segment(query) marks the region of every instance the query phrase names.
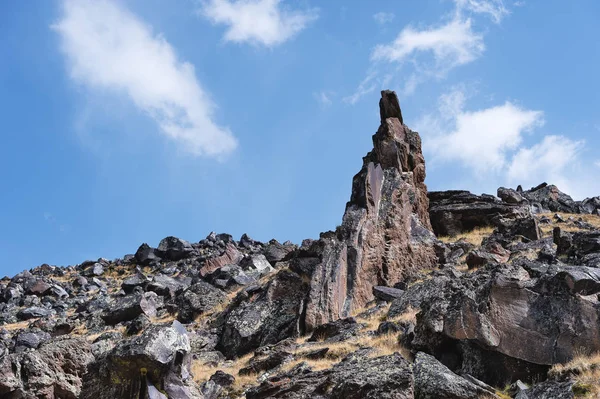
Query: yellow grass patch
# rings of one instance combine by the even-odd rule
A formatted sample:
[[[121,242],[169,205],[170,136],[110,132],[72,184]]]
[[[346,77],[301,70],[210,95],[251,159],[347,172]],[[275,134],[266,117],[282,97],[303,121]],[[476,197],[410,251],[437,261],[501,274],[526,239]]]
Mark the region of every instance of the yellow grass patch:
[[[553,366],[549,373],[549,377],[556,377],[569,376],[574,379],[576,383],[573,388],[573,392],[577,398],[596,398],[600,397],[600,353],[596,353],[591,355],[587,355],[583,354],[575,356],[570,362]]]
[[[438,237],[439,240],[446,243],[455,242],[463,239],[470,243],[475,245],[480,246],[484,238],[485,238],[492,234],[495,227],[487,226],[483,227],[477,228],[468,232],[461,233],[455,236],[444,236]]]
[[[210,379],[213,374],[220,370],[235,377],[235,381],[231,389],[240,395],[246,388],[257,384],[257,375],[248,375],[240,376],[238,371],[247,366],[248,362],[253,355],[254,354],[250,353],[229,363],[221,366],[215,366],[205,365],[198,361],[193,361],[191,371],[195,381],[200,384]]]
[[[600,216],[588,214],[580,214],[558,213],[565,221],[564,223],[556,223],[553,216],[557,213],[542,213],[544,214],[538,214],[538,220],[545,216],[553,222],[550,224],[540,225],[540,230],[541,228],[544,238],[552,235],[554,227],[560,227],[562,231],[573,232],[585,231],[575,225],[571,222],[566,222],[571,217],[576,220],[588,223],[598,229],[600,229]]]
[[[29,324],[35,320],[29,320],[27,321],[23,321],[15,323],[0,325],[0,328],[4,328],[8,331],[15,331],[28,328]]]

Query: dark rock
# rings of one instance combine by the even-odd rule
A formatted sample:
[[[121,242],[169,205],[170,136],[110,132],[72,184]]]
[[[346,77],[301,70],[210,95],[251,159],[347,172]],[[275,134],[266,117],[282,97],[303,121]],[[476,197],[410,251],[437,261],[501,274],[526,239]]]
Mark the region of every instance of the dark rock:
[[[416,399],[478,399],[485,396],[492,398],[497,398],[494,389],[491,387],[484,388],[485,384],[481,383],[475,384],[457,375],[438,361],[432,356],[419,352],[416,356],[413,368],[415,396]]]
[[[545,183],[542,184],[529,190],[523,192],[522,196],[528,200],[532,204],[539,204],[539,210],[542,212],[556,212],[579,213],[579,205],[569,196],[563,193],[554,185],[548,185]]]
[[[60,339],[41,344],[38,350],[19,354],[12,354],[0,358],[0,396],[7,398],[54,398],[75,399],[80,397],[82,384],[81,378],[86,372],[87,366],[93,359],[89,343],[83,339]]]
[[[362,326],[353,318],[345,318],[347,319],[342,319],[319,326],[314,329],[313,333],[307,342],[315,342],[319,341],[332,342],[344,341],[355,336]]]
[[[217,348],[225,354],[228,359],[243,355],[259,347],[281,341],[283,339],[304,334],[304,328],[301,317],[308,287],[307,283],[297,274],[287,270],[282,270],[263,287],[245,288],[226,312],[224,319],[223,331]]]
[[[109,308],[104,311],[101,317],[108,325],[114,325],[121,322],[134,320],[134,319],[143,314],[149,317],[154,317],[160,302],[158,297],[154,292],[149,292],[142,295],[130,295],[119,299],[110,305]]]
[[[390,287],[374,286],[372,290],[373,290],[373,294],[376,298],[387,302],[391,302],[396,299],[400,298],[404,293],[402,290],[395,288]]]
[[[246,394],[247,399],[284,398],[316,398],[339,399],[413,399],[412,375],[409,363],[399,354],[374,358],[363,356],[350,356],[330,369],[314,372],[306,364],[300,364],[288,372],[268,379],[259,386],[248,390]]]
[[[31,307],[20,311],[17,315],[17,317],[21,320],[27,320],[35,318],[46,317],[54,313],[52,310],[47,309],[39,307]]]
[[[254,359],[254,358],[250,360],[248,366],[241,369],[238,374],[242,376],[245,375],[258,374],[265,371],[268,371],[277,367],[292,360],[293,356],[289,353],[281,351],[282,352],[276,352],[270,355],[265,358]]]
[[[271,240],[266,246],[263,252],[266,258],[274,267],[276,263],[285,259],[290,253],[296,249],[296,245],[285,245],[281,244],[276,240]]]
[[[129,398],[136,398],[150,387],[162,387],[168,398],[201,398],[200,394],[194,387],[190,380],[190,368],[191,360],[189,340],[185,329],[179,322],[174,322],[171,327],[157,326],[152,326],[145,330],[143,334],[122,342],[109,352],[102,356],[89,366],[88,373],[83,376],[82,397],[100,399]]]
[[[244,271],[250,272],[258,276],[263,276],[270,273],[275,271],[264,255],[253,255],[243,258],[238,264],[243,268]]]
[[[210,378],[210,380],[223,387],[227,387],[233,385],[235,381],[235,377],[220,370],[216,371]]]
[[[172,236],[170,236],[165,238],[160,242],[156,252],[160,257],[167,260],[176,261],[187,258],[193,252],[193,248],[190,243],[186,241]]]
[[[136,261],[141,265],[147,265],[153,262],[162,260],[161,259],[156,252],[156,249],[152,248],[145,243],[140,246],[136,252],[135,257]]]
[[[212,310],[221,304],[226,300],[226,295],[219,289],[205,282],[201,281],[192,285],[176,298],[179,312],[178,316],[178,320],[184,323],[190,323],[197,317]]]
[[[42,343],[47,341],[52,337],[48,333],[41,331],[35,332],[23,332],[18,334],[15,341],[15,345],[17,348],[20,347],[33,349],[37,349]]]
[[[499,216],[508,219],[517,219],[525,217],[531,214],[527,205],[502,202],[493,196],[478,196],[466,191],[446,191],[442,192],[428,192],[430,204],[429,211],[432,226],[436,236],[453,236],[482,227],[494,226],[493,219]]]
[[[523,198],[520,193],[514,190],[508,188],[500,187],[497,191],[497,196],[504,202],[512,204],[518,204],[522,202]]]

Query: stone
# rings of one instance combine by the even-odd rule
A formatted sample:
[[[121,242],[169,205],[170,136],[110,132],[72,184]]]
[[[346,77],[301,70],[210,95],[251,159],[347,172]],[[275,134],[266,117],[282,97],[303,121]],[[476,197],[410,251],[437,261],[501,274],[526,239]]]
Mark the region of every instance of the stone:
[[[161,240],[157,249],[156,248],[156,253],[162,258],[167,260],[176,261],[187,258],[193,252],[193,248],[189,242],[176,237],[170,236]]]
[[[495,394],[495,390],[491,387],[485,387],[484,383],[475,384],[457,375],[433,357],[422,352],[417,353],[413,367],[414,381],[415,399],[478,399],[485,396],[490,398],[498,398]]]
[[[138,249],[135,254],[135,260],[141,265],[149,265],[150,263],[160,261],[161,259],[156,252],[156,249],[152,248],[145,243],[143,243]]]
[[[226,300],[226,295],[219,289],[203,281],[199,281],[198,283],[192,285],[176,298],[176,301],[178,305],[178,320],[183,323],[190,323],[197,317],[212,310],[221,304]]]
[[[224,316],[223,328],[217,348],[229,359],[241,356],[259,347],[278,342],[286,338],[299,336],[305,333],[302,317],[308,288],[307,283],[294,272],[287,270],[282,270],[262,287],[246,287],[236,298]]]
[[[156,316],[157,309],[160,305],[160,301],[156,293],[152,292],[148,292],[140,295],[131,295],[120,298],[111,304],[101,315],[102,319],[109,325],[114,325],[121,322],[134,320],[139,316],[143,314],[150,318]]]
[[[89,365],[88,372],[83,377],[82,397],[99,399],[132,398],[137,397],[150,387],[162,387],[168,398],[179,398],[200,399],[201,395],[195,388],[191,382],[190,366],[191,360],[189,339],[186,330],[179,322],[175,321],[172,326],[151,326],[140,335],[121,342],[114,348]]]
[[[518,204],[522,202],[523,198],[520,193],[512,189],[501,187],[497,189],[497,196],[504,202],[512,204]]]
[[[404,293],[404,291],[396,288],[390,287],[375,286],[371,289],[373,290],[373,295],[378,299],[387,302],[391,302],[396,299],[401,298]]]

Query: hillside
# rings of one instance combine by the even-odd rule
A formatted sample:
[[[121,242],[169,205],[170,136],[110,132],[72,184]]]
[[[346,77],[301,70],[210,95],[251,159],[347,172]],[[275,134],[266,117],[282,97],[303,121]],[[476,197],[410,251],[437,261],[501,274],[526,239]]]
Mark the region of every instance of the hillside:
[[[384,90],[379,104],[381,123],[373,138],[373,150],[363,158],[363,167],[353,178],[352,191],[339,227],[300,244],[256,241],[245,235],[238,240],[227,234],[212,233],[197,244],[169,236],[153,247],[143,243],[135,253],[114,260],[100,259],[66,267],[43,265],[0,281],[0,398],[152,398],[409,398],[434,399],[599,397],[600,343],[600,197],[576,201],[552,185],[542,184],[529,190],[499,188],[496,196],[459,191],[428,192],[420,135],[405,126],[396,93]]]

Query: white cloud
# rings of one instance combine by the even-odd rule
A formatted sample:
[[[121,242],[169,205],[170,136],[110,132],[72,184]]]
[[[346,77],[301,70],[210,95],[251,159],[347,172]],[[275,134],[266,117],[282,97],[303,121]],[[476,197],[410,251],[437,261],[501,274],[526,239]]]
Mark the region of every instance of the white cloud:
[[[496,23],[500,23],[502,19],[510,13],[508,9],[505,6],[503,0],[453,0],[456,4],[456,12],[459,14],[465,11],[468,12],[478,14],[486,14]]]
[[[371,60],[370,75],[375,71],[382,74],[401,76],[402,82],[397,84],[403,86],[401,94],[406,96],[414,93],[419,85],[432,79],[437,80],[443,79],[453,69],[473,62],[482,56],[486,49],[484,41],[484,35],[473,28],[474,18],[480,15],[489,16],[494,22],[499,23],[510,12],[501,0],[454,0],[454,9],[450,16],[446,15],[439,24],[423,28],[417,28],[411,25],[404,27],[392,42],[377,45],[371,53]],[[351,96],[346,97],[352,99],[351,103],[356,103],[365,93],[364,87],[362,83]],[[377,82],[376,76],[370,79]],[[375,88],[382,89],[382,85]]]
[[[594,164],[595,166],[600,168],[600,160],[598,160],[594,162]]]
[[[395,15],[393,13],[389,12],[379,12],[373,15],[374,20],[378,23],[378,24],[383,25],[390,22],[394,20]]]
[[[458,89],[441,97],[438,115],[428,115],[422,118],[418,125],[420,131],[428,132],[426,143],[436,160],[444,162],[457,161],[466,166],[478,174],[482,174],[492,171],[497,171],[506,166],[508,157],[522,142],[524,133],[543,124],[543,112],[524,109],[508,101],[501,105],[476,111],[464,111],[465,93]]]
[[[269,47],[281,44],[295,36],[309,24],[318,18],[318,9],[311,9],[302,11],[289,9],[281,5],[281,0],[205,0],[199,12],[214,24],[223,24],[228,26],[224,39],[228,41],[240,43],[247,42],[254,44],[259,44]]]
[[[331,97],[333,93],[326,91],[322,91],[313,93],[314,97],[321,106],[326,107],[330,106],[332,103]]]
[[[543,125],[543,113],[539,111],[529,110],[508,101],[503,104],[476,111],[465,111],[466,93],[463,89],[457,89],[440,97],[439,108],[435,114],[425,115],[415,124],[423,138],[424,149],[432,165],[443,164],[450,168],[460,167],[448,173],[461,177],[462,181],[472,181],[470,189],[476,191],[483,186],[487,189],[503,185],[515,187],[520,184],[525,187],[534,186],[544,181],[556,185],[563,191],[577,198],[599,194],[595,190],[600,189],[593,172],[580,166],[584,151],[584,141],[571,139],[562,135],[545,135],[535,144],[528,146],[524,145],[526,134]],[[600,168],[600,160],[595,164]]]
[[[575,141],[563,136],[552,135],[544,137],[542,141],[529,148],[520,148],[513,157],[507,171],[507,177],[510,182],[519,182],[516,184],[539,184],[534,182],[550,181],[560,187],[568,187],[569,183],[565,173],[577,160],[583,148],[583,141]]]
[[[215,106],[196,78],[193,65],[179,60],[172,46],[160,35],[154,34],[149,26],[118,3],[104,0],[64,0],[61,19],[51,27],[61,36],[61,51],[65,54],[71,78],[89,88],[126,94],[138,108],[153,118],[166,136],[180,143],[184,149],[195,155],[219,156],[233,151],[238,143],[228,129],[217,125],[212,119]]]
[[[423,53],[431,53],[434,58],[434,69],[438,75],[454,67],[472,62],[480,56],[485,49],[482,35],[475,33],[472,29],[470,19],[464,20],[455,19],[440,27],[417,30],[410,26],[403,29],[392,43],[384,45],[376,45],[371,57],[375,61],[382,61],[402,63],[411,57]]]

